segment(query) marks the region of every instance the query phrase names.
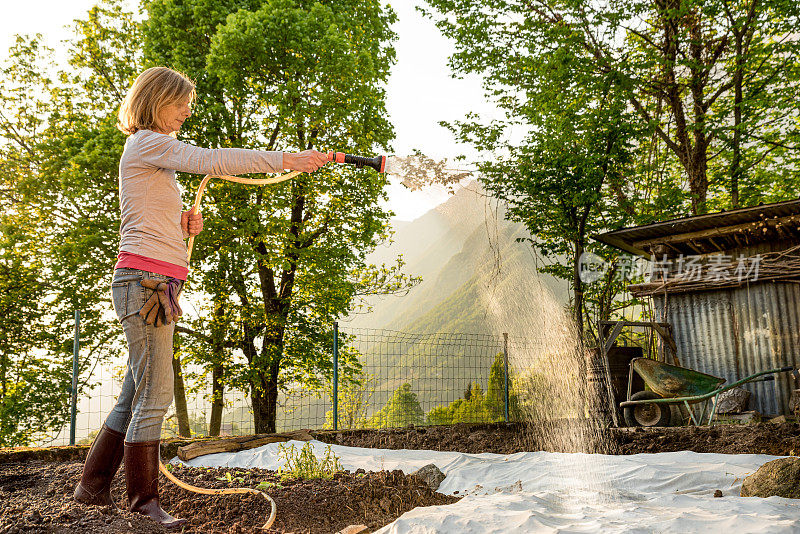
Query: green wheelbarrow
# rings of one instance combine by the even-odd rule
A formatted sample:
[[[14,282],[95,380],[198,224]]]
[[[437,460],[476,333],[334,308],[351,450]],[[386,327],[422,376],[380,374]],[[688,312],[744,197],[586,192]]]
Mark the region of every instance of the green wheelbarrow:
[[[697,426],[703,424],[709,400],[713,400],[706,424],[710,424],[716,412],[719,394],[745,383],[774,380],[774,373],[791,372],[798,376],[796,368],[791,366],[759,372],[726,386],[721,385],[727,380],[690,369],[668,364],[647,358],[634,358],[630,363],[627,397],[626,401],[620,403],[626,424],[630,426],[669,426],[671,415],[670,405],[684,403],[693,423]],[[633,375],[634,371],[641,376],[650,391],[643,391],[631,394]],[[696,417],[689,404],[705,402],[699,417]]]

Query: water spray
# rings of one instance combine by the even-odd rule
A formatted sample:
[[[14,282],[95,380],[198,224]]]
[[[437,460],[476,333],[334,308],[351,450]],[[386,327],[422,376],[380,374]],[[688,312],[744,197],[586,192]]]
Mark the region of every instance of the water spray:
[[[402,179],[405,185],[413,189],[418,188],[426,182],[435,183],[446,185],[454,183],[477,172],[475,169],[465,169],[448,167],[446,160],[437,161],[419,153],[407,157],[378,155],[373,158],[330,151],[328,155],[328,161],[336,163],[353,165],[357,168],[370,167],[380,173],[392,174]]]
[[[449,172],[449,178],[452,182],[454,176],[457,180],[471,172],[445,168],[444,162],[436,162],[422,155],[413,156],[408,158],[379,156],[368,157],[330,151],[327,156],[330,162],[353,165],[358,169],[369,167],[380,173],[388,173],[397,175],[410,183],[425,176],[429,179],[432,173],[434,178],[439,180]],[[212,495],[251,493],[260,494],[270,503],[270,513],[263,529],[269,529],[276,519],[277,509],[274,500],[264,492],[250,488],[207,489],[188,484],[180,480],[171,473],[159,458],[159,467],[162,474],[176,485],[191,492]],[[226,175],[206,175],[199,185],[191,212],[197,214],[206,187],[211,177],[233,182],[254,185],[272,185],[291,179],[301,174],[301,171],[293,171],[274,177],[257,179]],[[187,246],[187,264],[190,263],[195,236],[190,236]],[[461,174],[452,175],[456,171],[460,171]]]

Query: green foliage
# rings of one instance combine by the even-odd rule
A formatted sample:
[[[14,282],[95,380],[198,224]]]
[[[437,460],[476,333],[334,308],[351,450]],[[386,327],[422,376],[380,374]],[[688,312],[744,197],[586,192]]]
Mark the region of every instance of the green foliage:
[[[503,354],[498,352],[490,369],[488,387],[485,395],[479,383],[473,382],[466,391],[464,397],[446,405],[437,406],[427,413],[427,423],[434,425],[440,425],[462,423],[476,423],[499,422],[505,420],[505,378]],[[520,420],[521,414],[519,398],[514,380],[509,376],[509,419],[515,421]]]
[[[262,481],[257,485],[255,489],[263,491],[268,491],[274,489],[282,489],[284,486],[278,483],[274,483],[269,481]]]
[[[22,322],[27,332],[3,347],[0,361],[6,381],[1,435],[16,433],[13,442],[25,441],[36,429],[57,428],[64,420],[74,309],[83,313],[81,374],[99,358],[108,358],[120,351],[121,329],[112,314],[108,288],[119,241],[118,164],[125,138],[115,127],[115,111],[135,76],[147,66],[166,65],[186,72],[197,81],[199,100],[182,136],[201,146],[297,150],[315,147],[366,153],[386,148],[394,132],[386,118],[384,85],[394,58],[393,12],[376,0],[326,2],[279,0],[236,0],[142,1],[144,21],[124,9],[122,0],[103,0],[73,27],[75,38],[69,45],[66,66],[55,66],[41,36],[19,38],[0,67],[0,211],[5,215],[0,228],[3,243],[21,239],[8,229],[25,228],[25,239],[36,246],[17,247],[0,284],[36,293],[40,307],[19,308],[25,322],[6,316],[0,328],[19,334]],[[369,265],[365,255],[388,236],[389,213],[380,207],[387,177],[374,173],[333,167],[270,189],[212,183],[205,198],[206,229],[197,241],[195,266],[187,288],[210,295],[199,316],[180,329],[193,340],[185,344],[187,364],[200,364],[213,378],[215,409],[212,419],[218,424],[225,386],[250,390],[257,433],[274,430],[279,389],[299,386],[320,389],[332,372],[327,353],[333,319],[346,315],[366,294],[405,292],[414,281],[401,272],[402,265]],[[345,353],[341,363],[344,376],[358,370],[356,360]],[[178,176],[185,190],[195,192],[200,177]],[[30,430],[20,427],[23,418],[32,419]],[[81,389],[93,384],[80,380]]]
[[[242,484],[245,483],[245,478],[242,476],[233,477],[231,472],[226,472],[223,477],[216,477],[216,480],[223,481],[230,483]]]
[[[52,52],[39,36],[17,38],[0,65],[0,225],[0,293],[14,300],[14,311],[0,317],[0,342],[0,373],[5,386],[0,403],[0,444],[23,445],[64,425],[68,412],[75,309],[81,312],[81,349],[79,391],[95,385],[85,374],[98,359],[106,359],[118,352],[121,330],[115,318],[107,313],[111,306],[108,289],[118,236],[117,166],[124,138],[115,128],[114,110],[138,65],[135,43],[139,42],[138,25],[117,0],[111,0],[93,9],[73,26],[74,37],[67,45],[67,66],[52,65]]]
[[[452,403],[446,406],[439,406],[434,408],[428,413],[427,418],[428,423],[436,425],[462,423],[475,423],[492,422],[496,420],[489,411],[485,397],[479,383],[473,383],[467,391],[464,399],[458,399]],[[502,420],[502,414],[499,420]]]
[[[192,326],[192,361],[221,372],[224,385],[250,391],[256,432],[275,431],[278,392],[282,389],[322,390],[332,374],[329,349],[333,321],[359,305],[361,296],[405,291],[414,282],[400,272],[401,262],[389,267],[366,264],[365,255],[387,237],[389,213],[381,208],[386,176],[334,166],[268,189],[226,184],[211,184],[204,209],[206,225],[196,244],[194,287],[213,297]],[[143,23],[145,63],[168,64],[197,80],[197,105],[184,133],[191,141],[205,146],[262,148],[267,150],[334,149],[366,153],[386,147],[393,134],[386,117],[384,85],[394,58],[393,12],[375,0],[301,1],[166,0],[144,2],[149,18]],[[358,371],[357,359],[350,354],[341,355],[340,369],[345,376]],[[186,188],[194,191],[199,177],[179,176]]]
[[[498,352],[490,369],[489,378],[485,402],[486,408],[490,415],[493,421],[505,420],[505,397],[506,381],[504,361],[504,355]],[[519,397],[517,391],[514,387],[514,380],[512,376],[509,376],[508,384],[509,390],[509,416],[510,420],[519,421]]]
[[[301,479],[306,480],[323,478],[330,479],[338,472],[343,471],[339,459],[331,450],[331,445],[326,446],[324,457],[317,460],[310,442],[306,442],[304,446],[298,451],[294,444],[287,447],[283,444],[279,444],[279,456],[285,460],[286,464],[278,469],[278,473],[282,480],[295,479]]]
[[[600,283],[588,285],[578,278],[578,258],[586,250],[612,261],[618,255],[587,240],[588,236],[602,231],[695,213],[796,197],[794,185],[800,153],[799,102],[794,93],[800,76],[800,7],[793,0],[757,0],[734,3],[723,0],[677,0],[665,3],[640,0],[593,4],[570,0],[516,0],[488,3],[478,0],[427,0],[424,10],[457,47],[449,62],[456,75],[477,74],[483,77],[487,95],[505,112],[505,118],[486,123],[473,113],[448,125],[460,140],[499,157],[478,164],[486,187],[493,195],[508,202],[510,217],[527,225],[536,246],[553,261],[547,271],[570,281],[578,327],[611,317],[619,307],[615,299],[624,286],[610,274]]]
[[[371,417],[367,423],[366,427],[377,428],[395,428],[423,424],[425,420],[424,414],[416,395],[411,389],[411,385],[407,382],[398,387],[395,391],[388,403]]]
[[[353,429],[366,428],[368,423],[368,411],[377,386],[378,380],[374,375],[366,375],[362,372],[343,383],[338,389],[338,429]],[[333,429],[333,410],[328,410],[325,415],[325,429]]]
[[[54,340],[45,327],[47,317],[38,300],[46,293],[47,282],[40,277],[42,264],[28,262],[34,242],[21,227],[14,224],[15,217],[0,214],[0,446],[26,445],[38,433],[42,433],[63,423],[69,394],[67,360],[61,366],[42,357],[42,348]]]

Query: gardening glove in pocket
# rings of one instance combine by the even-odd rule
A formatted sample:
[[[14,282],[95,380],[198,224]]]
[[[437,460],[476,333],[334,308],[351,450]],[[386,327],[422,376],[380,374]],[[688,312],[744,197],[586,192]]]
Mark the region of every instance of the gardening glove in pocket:
[[[148,279],[142,280],[141,285],[153,292],[140,310],[139,315],[145,320],[146,324],[151,324],[156,326],[167,325],[182,315],[182,311],[178,302],[178,296],[181,284],[181,281],[174,278],[171,278],[166,281],[161,281],[154,279]]]

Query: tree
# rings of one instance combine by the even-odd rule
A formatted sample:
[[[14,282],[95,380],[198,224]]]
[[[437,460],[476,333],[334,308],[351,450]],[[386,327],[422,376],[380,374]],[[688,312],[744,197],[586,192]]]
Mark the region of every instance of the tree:
[[[410,426],[423,424],[425,420],[423,411],[420,405],[416,394],[412,391],[410,383],[404,383],[395,391],[388,403],[371,417],[366,426],[374,428],[393,428]]]
[[[505,420],[505,391],[506,385],[503,353],[498,353],[490,369],[486,395],[478,382],[471,383],[466,390],[463,398],[457,399],[450,404],[437,406],[430,410],[427,415],[427,423],[434,425],[441,425],[461,423],[479,423],[500,422]],[[509,375],[509,420],[520,421],[522,416],[518,394],[514,386],[515,380]]]
[[[455,75],[482,74],[486,92],[506,114],[504,118],[487,124],[472,114],[450,126],[459,139],[503,158],[479,165],[487,189],[510,204],[510,217],[525,222],[544,254],[558,259],[548,270],[571,281],[576,324],[583,329],[587,300],[599,308],[600,320],[613,310],[614,295],[623,285],[607,277],[603,285],[586,286],[579,276],[579,258],[586,250],[612,259],[608,250],[586,242],[590,233],[692,213],[703,213],[710,207],[738,206],[745,197],[748,203],[791,197],[786,184],[796,168],[799,102],[792,96],[798,80],[798,5],[786,0],[752,0],[734,3],[727,0],[632,0],[601,4],[567,0],[515,0],[488,4],[475,0],[428,0],[424,10],[457,45],[449,63]]]
[[[2,420],[11,422],[17,409],[21,428],[29,424],[42,431],[59,427],[66,417],[70,387],[74,312],[82,312],[80,373],[86,372],[92,360],[107,358],[119,350],[120,329],[116,319],[108,319],[111,268],[115,259],[118,226],[117,168],[124,138],[115,128],[114,110],[136,67],[137,25],[115,0],[92,9],[85,20],[75,21],[75,37],[68,49],[68,69],[57,71],[50,58],[53,52],[44,45],[40,36],[18,38],[0,68],[0,209],[5,217],[0,229],[0,241],[14,249],[2,284],[14,288],[17,298],[24,298],[20,290],[35,292],[18,306],[22,311],[28,303],[38,306],[38,319],[28,323],[29,335],[18,337],[1,349],[15,362],[15,397],[5,396],[7,411]],[[85,378],[78,382],[81,389],[94,385]],[[31,439],[31,432],[21,432],[19,440]],[[13,397],[21,402],[10,408]],[[49,415],[40,419],[36,412]]]
[[[464,398],[456,400],[448,405],[443,405],[433,408],[427,415],[427,423],[434,425],[440,425],[462,423],[483,423],[496,421],[492,414],[486,399],[480,386],[476,381],[469,386],[465,392]],[[502,413],[499,420],[503,419]]]
[[[67,418],[70,389],[70,376],[71,366],[67,366],[68,361],[47,359],[45,349],[57,340],[45,327],[48,317],[39,300],[47,291],[48,284],[41,276],[41,264],[32,258],[31,249],[35,249],[37,243],[23,231],[25,216],[16,217],[5,214],[0,216],[0,446],[4,447],[25,445],[63,425]]]
[[[506,377],[503,353],[498,353],[490,369],[485,404],[492,421],[503,421],[505,418],[505,392],[507,383],[509,388],[509,402],[508,411],[510,420],[519,421],[519,400],[517,392],[513,388],[513,377],[509,376],[506,383]]]
[[[556,46],[552,43],[530,55],[514,55],[502,62],[495,56],[484,58],[491,65],[480,69],[487,77],[487,84],[499,87],[516,86],[519,91],[499,98],[499,105],[507,110],[508,121],[483,125],[473,118],[449,125],[459,140],[507,156],[480,162],[481,180],[488,191],[508,204],[507,217],[525,224],[533,237],[531,244],[550,260],[541,270],[569,281],[573,292],[572,305],[576,325],[582,338],[585,320],[587,283],[581,277],[581,263],[586,252],[602,253],[598,246],[589,242],[589,236],[607,225],[610,216],[615,220],[630,218],[629,214],[604,194],[614,184],[622,184],[632,168],[636,130],[633,118],[626,108],[623,79],[616,73],[599,76],[585,73],[588,53],[573,42],[571,46]],[[458,68],[468,70],[483,52],[470,48],[470,55],[459,56]],[[521,124],[527,133],[522,140],[505,138],[505,132],[510,126]],[[556,258],[567,258],[567,264],[559,263]]]
[[[373,375],[366,375],[362,372],[341,385],[338,391],[338,429],[353,429],[366,428],[369,419],[368,411],[377,387],[378,379]],[[325,428],[333,428],[333,410],[328,410],[325,415]]]
[[[677,162],[686,179],[693,214],[706,212],[709,189],[729,186],[733,205],[738,207],[738,187],[744,170],[741,157],[744,146],[754,149],[756,157],[748,164],[780,170],[779,160],[767,156],[778,149],[784,157],[796,149],[797,127],[792,120],[799,108],[792,91],[797,79],[800,42],[795,32],[800,14],[796,3],[784,0],[748,0],[744,2],[725,0],[631,0],[614,4],[592,4],[555,0],[537,0],[512,4],[511,11],[524,4],[531,14],[533,32],[538,37],[570,36],[568,44],[562,39],[556,42],[582,47],[588,54],[587,72],[603,75],[616,72],[624,75],[627,101],[642,123],[652,129],[654,145],[663,144]],[[714,176],[708,176],[714,160],[722,150],[731,150],[730,166]],[[727,170],[735,174],[730,180]]]
[[[211,185],[204,210],[207,225],[197,242],[194,287],[212,296],[232,328],[211,330],[217,346],[232,347],[244,360],[224,367],[224,383],[250,392],[256,432],[274,432],[279,390],[299,385],[319,390],[332,372],[329,351],[333,321],[351,310],[365,294],[406,291],[410,283],[397,266],[379,267],[365,264],[366,254],[387,236],[389,214],[377,204],[384,196],[385,177],[365,171],[329,168],[269,189],[222,184]],[[386,146],[393,133],[385,117],[384,85],[394,56],[390,26],[396,16],[375,0],[343,0],[323,3],[305,0],[236,1],[206,0],[144,2],[149,17],[144,24],[144,56],[147,65],[165,64],[185,72],[197,81],[197,109],[186,134],[190,140],[205,146],[298,150],[322,146],[365,153]],[[358,368],[355,358],[344,357],[340,362],[344,372]],[[189,190],[194,190],[199,177],[179,177]]]

